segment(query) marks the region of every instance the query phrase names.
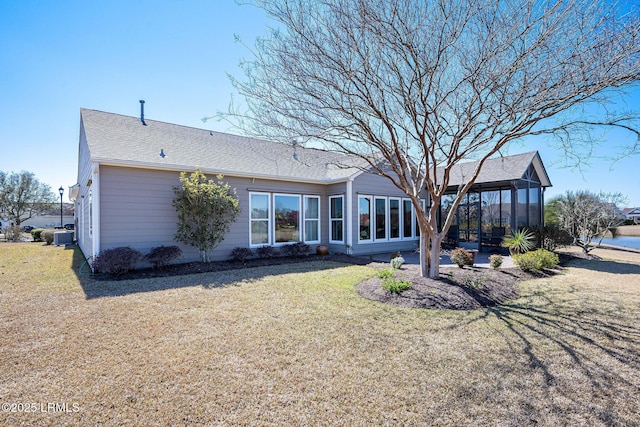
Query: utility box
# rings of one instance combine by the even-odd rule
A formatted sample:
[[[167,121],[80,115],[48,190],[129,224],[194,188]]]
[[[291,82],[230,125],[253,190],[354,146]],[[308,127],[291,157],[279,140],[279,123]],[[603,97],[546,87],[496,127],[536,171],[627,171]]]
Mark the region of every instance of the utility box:
[[[54,232],[54,245],[59,246],[63,245],[72,244],[73,242],[73,232],[63,231],[59,231],[61,232]]]

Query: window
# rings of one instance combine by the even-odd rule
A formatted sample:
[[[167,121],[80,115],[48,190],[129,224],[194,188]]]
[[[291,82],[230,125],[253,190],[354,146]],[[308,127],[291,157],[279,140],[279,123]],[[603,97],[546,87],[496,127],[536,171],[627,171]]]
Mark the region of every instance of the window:
[[[390,198],[389,201],[389,239],[400,239],[400,199],[396,199]]]
[[[412,226],[413,222],[412,218],[413,208],[411,200],[406,200],[406,198],[403,202],[403,222],[402,220],[403,228],[403,233],[402,237],[409,238],[413,237],[413,231]]]
[[[304,241],[308,243],[316,243],[320,241],[320,198],[317,196],[304,196]]]
[[[387,237],[387,228],[388,220],[387,222],[386,199],[384,198],[375,198],[375,240],[385,240]]]
[[[372,240],[371,227],[371,197],[367,196],[359,196],[359,241],[368,241]]]
[[[270,239],[269,232],[269,225],[270,199],[269,194],[259,193],[250,193],[250,245],[262,245],[269,244]]]
[[[343,243],[344,241],[343,231],[344,225],[344,221],[343,206],[344,200],[343,196],[333,196],[329,198],[330,202],[330,236],[329,238],[331,243]]]
[[[274,210],[275,232],[275,243],[294,243],[300,241],[300,196],[294,195],[280,195],[276,194],[274,197]]]

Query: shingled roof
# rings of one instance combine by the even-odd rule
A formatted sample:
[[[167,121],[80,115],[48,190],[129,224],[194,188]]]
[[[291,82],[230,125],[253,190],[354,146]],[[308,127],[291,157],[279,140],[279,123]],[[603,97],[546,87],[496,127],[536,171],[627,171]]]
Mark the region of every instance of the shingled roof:
[[[204,172],[238,176],[326,183],[343,181],[358,173],[359,169],[355,167],[346,168],[338,165],[357,165],[362,163],[357,159],[341,154],[278,143],[145,119],[145,126],[139,118],[88,109],[81,109],[81,119],[89,149],[91,160],[103,164],[167,169],[172,170],[191,170],[198,165]]]
[[[542,187],[550,187],[551,183],[544,166],[537,151],[533,151],[520,154],[489,159],[485,162],[475,183],[476,186],[480,185],[495,184],[493,185],[506,184],[523,178],[530,165],[533,166],[539,178]],[[473,174],[478,163],[477,161],[473,161],[459,164],[452,169],[450,177],[449,187],[457,187],[466,182]]]

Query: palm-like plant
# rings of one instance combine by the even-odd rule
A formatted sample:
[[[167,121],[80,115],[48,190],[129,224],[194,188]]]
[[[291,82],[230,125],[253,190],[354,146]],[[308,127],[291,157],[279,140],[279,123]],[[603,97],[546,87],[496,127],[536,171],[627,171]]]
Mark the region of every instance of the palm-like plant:
[[[523,228],[514,232],[510,236],[506,236],[503,238],[502,247],[508,247],[511,254],[522,254],[534,249],[535,245],[535,235],[528,228]]]

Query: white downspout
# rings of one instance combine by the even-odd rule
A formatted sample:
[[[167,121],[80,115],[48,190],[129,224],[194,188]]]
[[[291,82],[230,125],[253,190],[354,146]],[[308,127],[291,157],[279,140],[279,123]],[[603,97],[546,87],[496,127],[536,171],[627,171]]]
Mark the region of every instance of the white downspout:
[[[346,235],[346,243],[347,253],[351,255],[353,248],[353,184],[353,180],[351,177],[346,183],[346,218],[347,220],[345,229]]]
[[[93,161],[92,166],[92,183],[91,187],[92,195],[92,224],[93,228],[92,245],[92,255],[94,258],[100,253],[100,212],[101,208],[100,199],[100,184],[99,163]]]

